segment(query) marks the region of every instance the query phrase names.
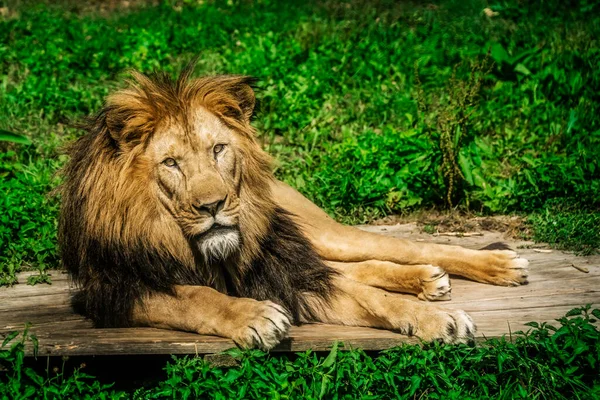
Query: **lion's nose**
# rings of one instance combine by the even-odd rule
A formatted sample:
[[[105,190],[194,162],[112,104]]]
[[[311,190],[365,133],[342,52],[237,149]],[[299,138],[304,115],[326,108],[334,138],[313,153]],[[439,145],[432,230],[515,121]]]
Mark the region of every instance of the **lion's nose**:
[[[226,195],[223,199],[208,203],[203,203],[197,202],[193,203],[193,207],[199,212],[207,212],[214,217],[224,207],[227,197]]]

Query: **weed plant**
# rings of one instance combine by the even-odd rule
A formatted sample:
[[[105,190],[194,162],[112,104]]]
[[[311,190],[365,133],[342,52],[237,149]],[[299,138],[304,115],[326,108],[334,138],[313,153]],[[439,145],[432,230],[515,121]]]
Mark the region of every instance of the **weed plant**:
[[[277,158],[276,176],[294,186],[341,221],[355,223],[392,213],[404,213],[419,208],[448,207],[485,213],[531,212],[536,238],[547,238],[547,202],[576,199],[562,215],[567,222],[584,217],[588,238],[597,238],[600,201],[600,71],[600,5],[594,1],[466,1],[444,0],[430,4],[386,0],[310,1],[206,2],[167,0],[154,5],[135,1],[133,9],[102,12],[84,2],[30,0],[4,6],[0,21],[0,135],[25,135],[33,144],[0,142],[0,285],[14,283],[16,270],[37,269],[43,282],[46,269],[58,266],[56,231],[57,198],[48,194],[60,183],[56,173],[65,160],[58,149],[83,133],[72,127],[85,116],[100,109],[105,95],[122,85],[129,67],[148,72],[158,68],[174,74],[195,55],[201,55],[196,74],[233,73],[254,75],[260,79],[260,108],[255,123],[264,147]],[[599,245],[573,231],[552,236],[565,248],[582,247],[592,252]],[[428,106],[424,114],[416,111],[419,91]],[[489,52],[489,63],[470,74]],[[486,6],[499,14],[489,17],[482,11]],[[416,62],[421,85],[417,85],[414,67]]]

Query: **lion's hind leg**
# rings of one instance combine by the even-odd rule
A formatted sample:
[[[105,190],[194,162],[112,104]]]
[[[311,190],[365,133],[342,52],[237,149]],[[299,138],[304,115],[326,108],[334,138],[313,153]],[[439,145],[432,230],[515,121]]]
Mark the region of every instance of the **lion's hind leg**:
[[[387,329],[411,336],[416,336],[425,341],[439,340],[448,343],[464,343],[473,339],[476,328],[470,317],[464,311],[447,309],[428,303],[405,299],[400,295],[357,282],[344,276],[334,278],[333,283],[336,289],[328,301],[314,304],[317,320],[321,322],[352,326],[361,326]]]
[[[363,284],[395,292],[415,294],[419,299],[428,301],[451,300],[451,288],[449,276],[442,268],[431,265],[402,265],[387,261],[369,260],[361,262],[336,262],[328,261],[327,264],[340,272],[346,277]]]

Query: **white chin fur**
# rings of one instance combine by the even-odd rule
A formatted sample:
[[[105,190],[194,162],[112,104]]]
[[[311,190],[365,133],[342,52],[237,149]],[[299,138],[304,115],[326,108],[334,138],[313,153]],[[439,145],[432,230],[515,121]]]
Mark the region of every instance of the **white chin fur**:
[[[205,258],[208,260],[223,260],[227,258],[232,254],[239,249],[240,243],[240,237],[239,232],[235,230],[220,233],[209,234],[208,237],[203,238],[200,244],[200,250]]]

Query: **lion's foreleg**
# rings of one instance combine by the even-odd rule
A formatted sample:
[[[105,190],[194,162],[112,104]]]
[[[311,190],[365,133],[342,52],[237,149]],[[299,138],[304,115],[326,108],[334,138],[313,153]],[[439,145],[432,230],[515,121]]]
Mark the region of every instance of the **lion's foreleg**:
[[[448,343],[466,342],[472,338],[475,331],[475,327],[470,317],[462,311],[449,310],[426,303],[404,299],[399,295],[391,293],[357,282],[345,277],[338,277],[333,280],[337,290],[328,302],[314,307],[319,321],[329,323],[353,326],[362,326],[388,329],[397,331],[404,334],[417,336],[426,341],[440,339]]]
[[[228,296],[208,287],[183,285],[174,287],[175,294],[171,295],[160,293],[153,293],[146,296],[133,308],[133,321],[135,325],[195,332],[200,334],[215,335],[230,338],[239,346],[245,348],[257,347],[267,350],[279,343],[281,339],[285,337],[291,324],[291,318],[289,314],[283,307],[269,301],[259,301],[247,298],[236,298]]]
[[[451,300],[451,289],[449,276],[442,268],[430,265],[402,265],[386,261],[370,260],[361,262],[336,262],[330,261],[326,263],[340,272],[345,276],[355,281],[371,286],[395,292],[416,294],[420,300]]]

